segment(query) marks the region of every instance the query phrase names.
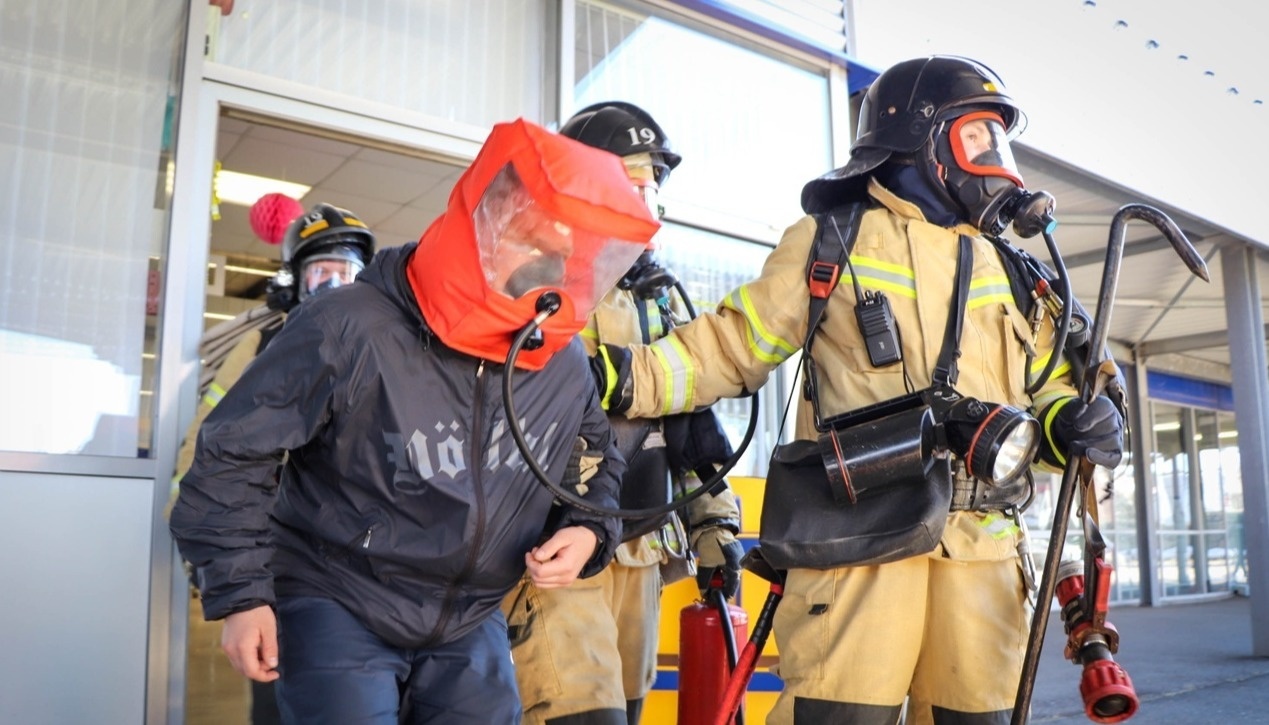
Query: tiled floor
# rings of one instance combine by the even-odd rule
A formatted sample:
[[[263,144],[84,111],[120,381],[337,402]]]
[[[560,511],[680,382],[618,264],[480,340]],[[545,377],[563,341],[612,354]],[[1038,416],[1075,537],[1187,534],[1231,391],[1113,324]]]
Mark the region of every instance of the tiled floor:
[[[250,689],[248,680],[233,670],[220,648],[221,622],[204,622],[199,599],[195,598],[190,601],[190,611],[186,689],[186,725],[249,725]]]

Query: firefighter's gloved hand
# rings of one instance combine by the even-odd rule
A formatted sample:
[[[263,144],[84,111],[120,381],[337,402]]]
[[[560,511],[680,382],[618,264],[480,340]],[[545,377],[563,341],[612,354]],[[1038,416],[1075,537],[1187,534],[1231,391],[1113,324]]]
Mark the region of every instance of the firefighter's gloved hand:
[[[710,407],[696,412],[668,416],[663,419],[663,424],[667,453],[672,470],[692,472],[700,476],[703,468],[728,461],[734,452],[730,442],[714,411]]]
[[[584,496],[588,491],[587,481],[594,476],[603,460],[603,455],[596,451],[589,450],[586,440],[577,436],[561,484],[567,490],[573,492],[580,496]]]
[[[625,347],[604,343],[599,345],[595,355],[590,357],[590,366],[600,395],[602,407],[609,413],[620,414],[629,409],[632,403],[631,354]]]
[[[1096,397],[1091,404],[1086,404],[1077,397],[1064,398],[1053,403],[1042,416],[1046,431],[1050,432],[1050,446],[1045,446],[1051,457],[1045,456],[1048,462],[1063,466],[1069,456],[1084,456],[1092,463],[1110,468],[1116,467],[1123,459],[1123,421],[1113,402],[1105,395]]]
[[[698,571],[696,576],[699,590],[704,594],[711,588],[711,581],[716,574],[720,574],[722,581],[721,591],[727,599],[733,598],[738,591],[741,571],[740,563],[744,553],[742,544],[737,540],[734,532],[723,526],[709,526],[692,531],[690,536],[692,548],[698,556]]]

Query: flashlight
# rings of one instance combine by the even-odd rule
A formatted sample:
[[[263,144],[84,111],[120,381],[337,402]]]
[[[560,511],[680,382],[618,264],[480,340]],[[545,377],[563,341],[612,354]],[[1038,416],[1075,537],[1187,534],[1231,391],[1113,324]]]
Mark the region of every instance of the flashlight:
[[[992,485],[1003,486],[1023,475],[1035,457],[1040,441],[1040,426],[1034,417],[1016,407],[963,397],[949,386],[935,386],[830,418],[823,426],[828,429],[819,436],[819,449],[836,502],[853,504],[864,493],[902,481],[924,481],[938,453],[950,452],[963,461],[971,476]]]
[[[960,398],[947,409],[943,422],[943,428],[949,449],[962,458],[969,474],[975,478],[994,485],[1008,484],[1023,473],[1034,459],[1039,446],[1040,430],[1038,421],[1026,412],[1012,406],[985,402],[972,398]]]

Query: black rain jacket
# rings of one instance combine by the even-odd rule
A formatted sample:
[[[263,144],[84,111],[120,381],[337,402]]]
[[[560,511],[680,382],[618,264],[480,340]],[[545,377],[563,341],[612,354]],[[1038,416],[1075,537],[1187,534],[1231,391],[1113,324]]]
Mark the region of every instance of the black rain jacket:
[[[557,504],[526,465],[506,425],[502,392],[504,366],[450,350],[428,331],[404,272],[415,245],[382,250],[352,285],[325,293],[293,310],[283,329],[207,418],[199,434],[193,466],[182,480],[170,527],[183,556],[194,566],[206,618],[216,619],[288,596],[317,595],[336,600],[385,641],[400,647],[424,647],[457,639],[488,617],[524,572],[524,553],[561,527],[584,524],[599,536],[599,547],[581,574],[591,576],[608,564],[619,541],[619,521]],[[546,472],[559,482],[578,435],[606,456],[584,497],[598,506],[614,507],[625,464],[618,454],[580,342],[576,338],[539,372],[515,371],[513,398],[527,440]],[[274,476],[285,455],[279,483]]]

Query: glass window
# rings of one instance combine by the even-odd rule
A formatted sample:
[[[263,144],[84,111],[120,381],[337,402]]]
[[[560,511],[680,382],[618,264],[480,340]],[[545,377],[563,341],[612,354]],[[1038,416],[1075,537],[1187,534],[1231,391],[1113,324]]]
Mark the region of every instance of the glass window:
[[[1130,461],[1110,472],[1101,467],[1094,471],[1094,484],[1097,500],[1098,530],[1107,547],[1103,558],[1113,566],[1111,601],[1127,601],[1140,599],[1140,582],[1133,497],[1135,488],[1132,466]],[[1036,496],[1024,515],[1037,572],[1043,569],[1051,536],[1057,497],[1062,478],[1061,474],[1037,473],[1036,478]],[[1080,495],[1078,491],[1072,503],[1072,511],[1060,556],[1060,561],[1083,560],[1085,540],[1080,512]]]
[[[184,36],[185,3],[142,0],[126,3],[67,4],[28,1],[5,5],[0,22],[0,125],[0,196],[9,212],[0,223],[0,401],[0,450],[144,458],[150,446],[152,356],[146,351],[158,326],[159,260],[167,236],[171,131],[176,112],[176,61]]]
[[[1246,570],[1242,530],[1242,503],[1236,432],[1232,416],[1214,411],[1153,403],[1157,455],[1154,468],[1156,505],[1159,511],[1160,573],[1165,597],[1227,591],[1245,582]]]
[[[576,18],[574,108],[579,109],[599,101],[618,100],[638,104],[655,118],[683,159],[660,194],[669,220],[691,223],[692,228],[668,222],[658,238],[663,262],[679,276],[698,311],[713,309],[734,287],[757,276],[771,248],[736,237],[776,241],[783,230],[799,218],[801,186],[832,167],[827,69],[802,65],[762,48],[750,47],[649,14],[597,2],[578,2]],[[760,393],[760,420],[754,441],[735,469],[738,474],[764,475],[775,440],[795,364],[790,360],[774,375]],[[720,401],[715,407],[734,444],[739,442],[749,422],[750,399]]]
[[[577,3],[574,97],[576,109],[607,99],[634,102],[653,115],[683,159],[661,195],[671,217],[709,219],[705,227],[761,230],[760,239],[773,239],[800,216],[801,186],[831,168],[829,88],[825,69],[810,69],[659,18],[592,2]]]
[[[482,127],[521,116],[535,120],[544,119],[543,79],[547,76],[547,0],[387,0],[379,3],[360,0],[272,0],[268,2],[240,2],[232,14],[220,20],[218,34],[208,56],[211,61],[310,86],[324,94],[342,94],[349,97],[343,106],[355,112],[358,99]]]

